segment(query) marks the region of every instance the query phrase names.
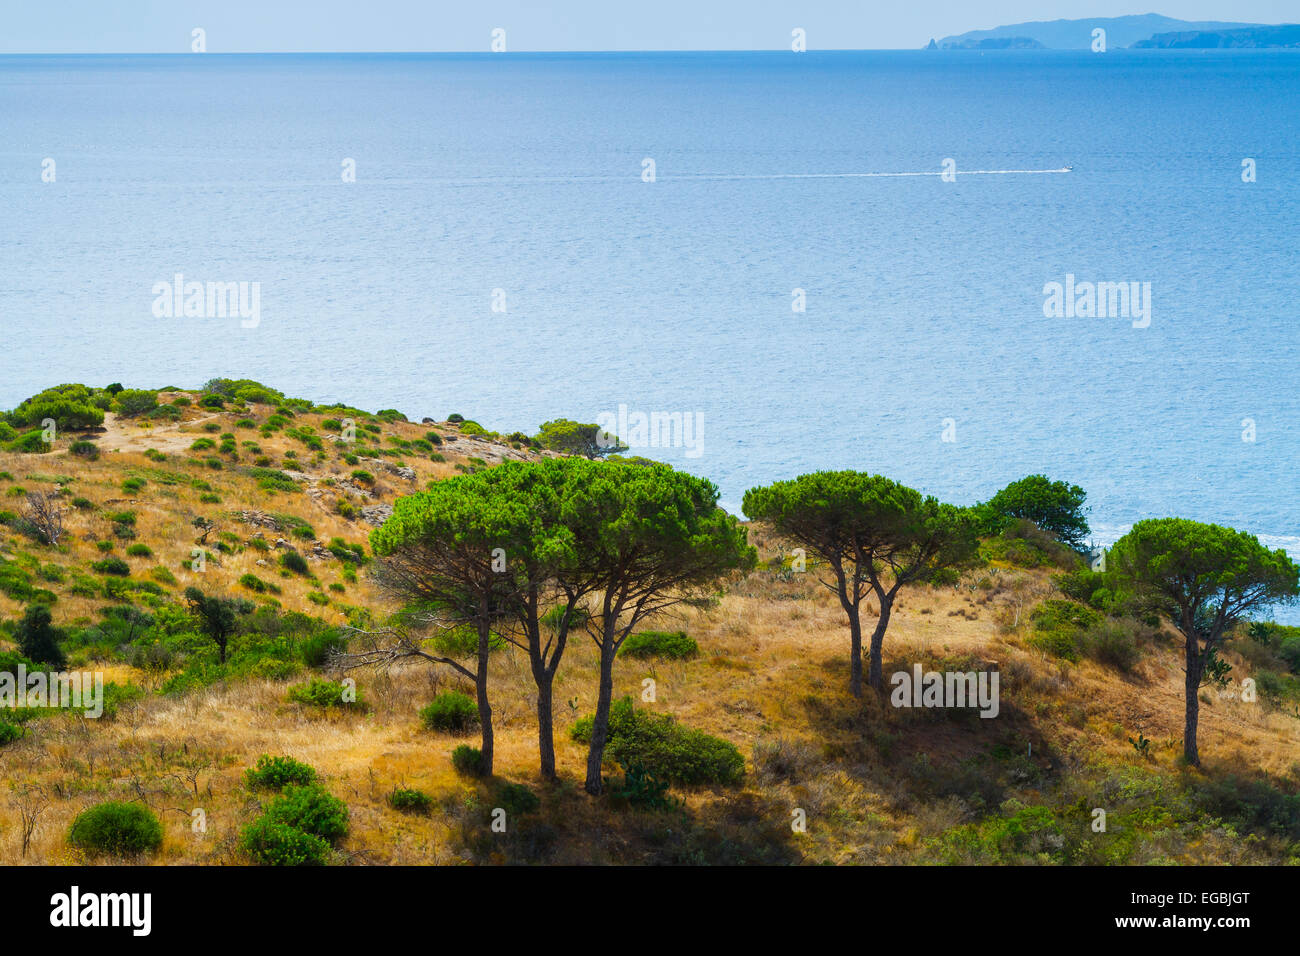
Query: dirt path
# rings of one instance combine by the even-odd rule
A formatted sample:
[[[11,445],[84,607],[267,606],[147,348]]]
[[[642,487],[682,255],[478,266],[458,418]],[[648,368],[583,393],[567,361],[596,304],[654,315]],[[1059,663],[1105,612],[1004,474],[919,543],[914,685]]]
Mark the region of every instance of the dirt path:
[[[139,428],[132,419],[123,419],[115,413],[110,412],[105,414],[104,431],[95,435],[94,439],[104,451],[121,452],[143,452],[151,448],[164,453],[178,453],[187,450],[193,442],[196,436],[188,432],[180,432],[181,427],[193,428],[218,418],[219,414],[215,413],[189,421],[155,426],[147,429]]]

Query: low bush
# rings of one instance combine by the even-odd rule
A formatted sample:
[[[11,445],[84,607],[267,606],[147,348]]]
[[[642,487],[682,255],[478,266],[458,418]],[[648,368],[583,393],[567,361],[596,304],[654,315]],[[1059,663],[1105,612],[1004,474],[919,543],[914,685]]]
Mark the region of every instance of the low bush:
[[[265,593],[270,587],[266,582],[251,573],[246,573],[239,578],[238,583],[243,587],[255,593]]]
[[[333,654],[345,652],[347,645],[346,638],[336,631],[326,631],[309,638],[301,644],[301,652],[304,663],[311,667],[321,667],[325,665]]]
[[[354,700],[345,699],[352,696],[354,689],[342,683],[319,678],[314,678],[307,682],[290,686],[288,693],[289,700],[310,706],[323,708],[334,707],[362,709],[364,705],[358,692]]]
[[[432,702],[420,711],[421,722],[426,729],[441,731],[465,731],[478,723],[479,718],[477,706],[473,698],[457,691],[446,691],[436,696]]]
[[[74,820],[69,831],[69,843],[91,854],[110,854],[122,856],[154,851],[161,845],[163,836],[161,824],[151,810],[137,803],[105,802],[84,810]]]
[[[478,634],[474,628],[465,626],[438,631],[431,640],[432,646],[442,656],[454,658],[463,658],[476,656],[478,651]],[[494,652],[503,649],[507,643],[505,639],[496,633],[492,633],[489,638],[489,651]]]
[[[330,844],[324,839],[285,824],[279,823],[262,816],[245,827],[242,836],[242,846],[252,859],[259,864],[269,866],[322,866],[329,861],[332,851]]]
[[[620,649],[620,656],[635,658],[691,659],[699,655],[698,643],[683,632],[646,631],[629,635]]]
[[[634,765],[624,768],[623,781],[614,783],[609,792],[611,801],[615,804],[623,803],[635,809],[653,811],[668,811],[680,809],[685,801],[670,796],[668,781],[661,780],[638,765]]]
[[[463,744],[456,747],[451,754],[451,759],[454,769],[460,773],[475,776],[480,774],[482,769],[481,764],[482,755],[480,749]]]
[[[685,785],[739,783],[744,775],[744,758],[736,747],[729,742],[700,731],[682,726],[673,717],[635,709],[631,697],[624,697],[612,705],[609,718],[609,734],[605,757],[623,766],[636,766],[662,780]],[[587,744],[590,740],[593,718],[587,717],[575,722],[570,731],[573,739]]]
[[[280,558],[280,562],[281,566],[290,571],[302,575],[307,575],[309,572],[309,567],[304,557],[296,551],[285,551]]]
[[[1097,627],[1083,632],[1077,639],[1078,646],[1085,656],[1126,673],[1132,670],[1141,657],[1136,626],[1131,621],[1108,621]]]
[[[497,807],[504,809],[509,817],[515,817],[534,812],[540,808],[540,799],[531,789],[524,784],[505,782],[497,788],[494,798]]]
[[[4,746],[17,740],[25,735],[25,730],[20,726],[0,718],[0,746]]]
[[[266,809],[263,818],[271,823],[285,825],[333,843],[345,836],[348,830],[349,813],[346,804],[316,783],[287,785],[279,796]]]
[[[91,568],[96,572],[101,574],[119,576],[129,576],[131,568],[124,560],[114,557],[109,557],[92,563]]]
[[[246,783],[252,789],[269,789],[280,790],[291,784],[304,785],[316,782],[316,771],[310,766],[287,756],[272,756],[264,754],[258,758],[256,765],[245,772]]]
[[[395,788],[388,796],[388,803],[394,809],[400,812],[421,815],[428,815],[432,808],[432,800],[429,795],[419,789]]]

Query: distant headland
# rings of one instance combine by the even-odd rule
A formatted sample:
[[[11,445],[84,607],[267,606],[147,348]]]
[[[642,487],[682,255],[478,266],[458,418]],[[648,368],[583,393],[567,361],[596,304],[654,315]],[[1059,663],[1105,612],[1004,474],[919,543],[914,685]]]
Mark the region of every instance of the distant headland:
[[[930,41],[926,50],[981,50],[1036,49],[1085,50],[1094,48],[1094,30],[1105,30],[1105,44],[1111,48],[1153,49],[1211,49],[1218,48],[1259,49],[1300,48],[1300,24],[1273,25],[1214,21],[1186,21],[1155,14],[1116,17],[1027,22],[968,32]]]

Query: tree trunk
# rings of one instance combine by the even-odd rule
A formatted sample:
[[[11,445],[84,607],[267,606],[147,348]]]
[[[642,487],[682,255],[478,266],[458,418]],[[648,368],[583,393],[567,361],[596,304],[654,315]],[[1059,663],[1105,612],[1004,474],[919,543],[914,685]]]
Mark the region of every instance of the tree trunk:
[[[597,704],[593,722],[589,749],[585,787],[586,793],[599,796],[603,788],[601,772],[604,752],[608,736],[609,715],[612,701],[612,673],[615,649],[613,634],[609,628],[601,645],[600,678]]]
[[[536,677],[537,687],[537,701],[538,735],[541,775],[544,780],[553,781],[557,780],[553,731],[553,712],[552,708],[553,696],[553,673]]]
[[[855,604],[847,604],[846,608],[849,618],[851,637],[851,668],[850,691],[855,698],[860,698],[862,694],[862,679],[863,675],[862,658],[862,635],[859,606]]]
[[[873,633],[870,644],[870,665],[869,676],[871,687],[880,694],[884,691],[882,653],[883,642],[892,609],[893,595],[878,595],[880,607],[879,618]]]
[[[492,724],[492,714],[488,694],[488,662],[491,632],[490,628],[485,622],[478,625],[479,641],[476,677],[476,693],[481,732],[481,744],[480,773],[486,777],[493,774],[494,746],[494,738]]]
[[[856,576],[854,587],[854,596],[850,598],[848,578],[841,563],[836,563],[834,567],[838,597],[849,621],[851,638],[851,662],[850,693],[856,698],[862,697],[862,635],[860,617],[860,602],[857,592]]]
[[[1199,691],[1204,659],[1199,648],[1199,641],[1194,635],[1186,639],[1186,658],[1184,752],[1184,757],[1187,763],[1194,766],[1200,766],[1197,742],[1197,730],[1199,711]]]
[[[528,619],[526,624],[530,664],[537,692],[538,740],[541,776],[545,780],[558,781],[554,744],[553,689],[554,678],[567,642],[568,624],[567,615],[572,613],[572,603],[566,607],[566,616],[558,626],[548,663],[541,635],[538,612],[538,602],[535,596],[530,602]]]

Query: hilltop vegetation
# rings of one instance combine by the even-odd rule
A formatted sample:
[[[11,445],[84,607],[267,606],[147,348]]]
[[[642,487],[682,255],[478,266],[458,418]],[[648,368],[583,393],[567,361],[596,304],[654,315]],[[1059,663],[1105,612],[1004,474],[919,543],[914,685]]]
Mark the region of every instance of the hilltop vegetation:
[[[1136,587],[1165,534],[1200,533],[1162,525],[1134,542],[1128,573],[1092,569],[1075,549],[1087,537],[1082,488],[1030,475],[975,509],[953,509],[873,476],[876,510],[865,529],[907,513],[891,536],[859,539],[876,549],[876,560],[845,564],[842,594],[831,551],[810,546],[811,526],[782,519],[805,498],[758,489],[752,525],[717,512],[711,485],[643,460],[587,461],[589,427],[558,418],[536,436],[495,434],[460,415],[408,422],[399,411],[374,412],[287,397],[251,380],[215,379],[200,390],[61,386],[24,402],[4,418],[0,451],[0,674],[65,667],[101,671],[106,679],[104,717],[43,707],[0,709],[0,862],[73,862],[97,855],[143,862],[308,863],[1300,863],[1300,628],[1230,621],[1198,681],[1200,767],[1184,757],[1186,643],[1163,607]],[[888,676],[920,664],[925,671],[999,672],[1001,713],[985,721],[972,709],[907,709],[890,706]],[[852,693],[853,649],[844,598],[855,607],[863,634],[886,620],[875,654],[884,692]],[[643,593],[642,611],[613,613],[605,599]],[[508,573],[497,572],[481,546],[501,541]],[[652,543],[655,559],[637,576],[625,569]],[[440,588],[433,601],[410,601],[413,587]],[[470,584],[495,611],[462,600]]]

